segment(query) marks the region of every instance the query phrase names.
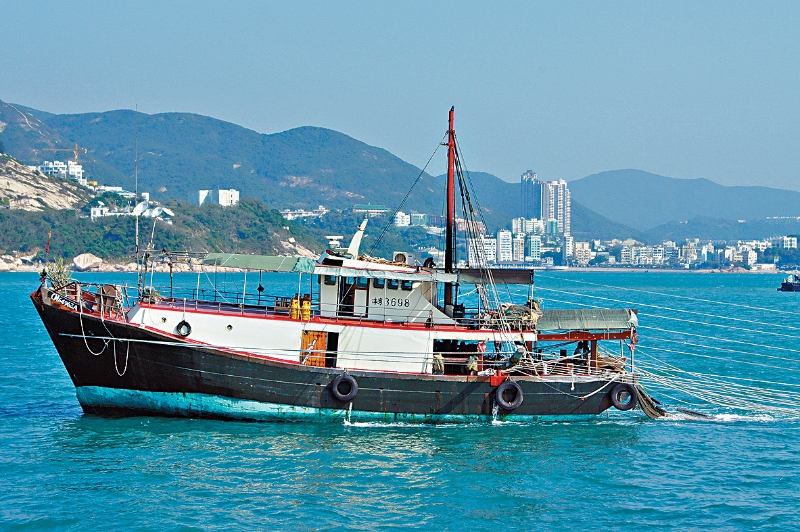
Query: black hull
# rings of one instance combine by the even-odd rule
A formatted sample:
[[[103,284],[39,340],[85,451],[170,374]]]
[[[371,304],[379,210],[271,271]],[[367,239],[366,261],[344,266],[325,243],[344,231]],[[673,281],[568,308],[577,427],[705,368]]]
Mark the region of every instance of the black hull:
[[[512,412],[496,409],[494,397],[494,388],[486,377],[403,374],[349,370],[358,383],[358,395],[350,402],[339,401],[331,392],[330,382],[344,370],[300,365],[242,355],[178,342],[172,337],[155,333],[139,327],[47,306],[33,298],[36,308],[78,392],[78,396],[85,413],[114,416],[139,414],[251,420],[296,419],[340,419],[348,415],[353,421],[368,420],[439,422],[491,419],[493,415],[509,419],[532,419],[540,417],[568,417],[597,415],[610,407],[611,379],[598,376],[590,381],[559,379],[546,382],[527,378],[514,378],[524,392],[524,402]],[[119,338],[124,340],[103,341],[92,337]]]
[[[797,283],[783,282],[778,290],[778,291],[791,292],[800,292],[800,283]]]

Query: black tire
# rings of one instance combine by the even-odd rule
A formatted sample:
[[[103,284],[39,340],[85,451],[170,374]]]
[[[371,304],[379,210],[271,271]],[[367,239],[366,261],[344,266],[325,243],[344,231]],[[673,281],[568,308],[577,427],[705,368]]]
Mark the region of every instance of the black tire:
[[[627,411],[635,408],[638,401],[638,392],[633,384],[625,383],[620,383],[613,388],[610,394],[610,399],[613,406],[620,411]],[[623,393],[627,393],[629,397],[628,401],[623,403],[621,397]]]
[[[181,337],[186,337],[190,335],[192,330],[191,325],[187,321],[183,320],[177,324],[175,331],[177,335]]]
[[[345,402],[352,401],[356,396],[358,392],[358,385],[356,380],[351,376],[347,374],[341,374],[334,379],[331,383],[331,392],[334,397],[340,401]]]
[[[505,381],[498,386],[495,391],[495,400],[498,405],[505,410],[512,411],[518,408],[522,403],[524,399],[524,395],[521,386],[513,381]],[[512,390],[514,390],[514,396],[512,400],[507,400],[503,395]]]

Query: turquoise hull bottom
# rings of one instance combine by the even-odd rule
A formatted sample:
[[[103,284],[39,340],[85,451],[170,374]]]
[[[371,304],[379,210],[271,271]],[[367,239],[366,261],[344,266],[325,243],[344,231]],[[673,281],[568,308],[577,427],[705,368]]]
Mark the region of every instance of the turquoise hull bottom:
[[[197,393],[163,392],[154,392],[91,386],[77,387],[77,398],[86,413],[102,415],[128,415],[132,414],[253,421],[352,422],[391,422],[436,424],[449,423],[490,422],[495,420],[519,422],[552,421],[564,420],[572,421],[597,418],[594,414],[580,415],[516,415],[512,413],[495,417],[483,415],[390,413],[374,412],[358,410],[321,408],[285,405]]]

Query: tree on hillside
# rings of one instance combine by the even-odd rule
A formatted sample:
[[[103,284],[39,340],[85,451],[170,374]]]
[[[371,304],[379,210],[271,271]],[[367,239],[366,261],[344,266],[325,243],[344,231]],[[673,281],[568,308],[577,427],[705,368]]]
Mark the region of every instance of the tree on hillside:
[[[6,153],[5,152],[4,145],[1,139],[0,142],[0,154]]]

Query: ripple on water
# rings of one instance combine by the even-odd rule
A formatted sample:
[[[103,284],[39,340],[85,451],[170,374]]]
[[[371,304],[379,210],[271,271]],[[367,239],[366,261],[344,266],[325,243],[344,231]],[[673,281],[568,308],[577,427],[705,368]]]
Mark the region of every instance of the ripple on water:
[[[16,340],[0,354],[0,521],[6,530],[139,529],[221,530],[242,529],[470,529],[696,529],[737,530],[748,527],[778,530],[796,528],[800,488],[800,422],[772,415],[696,407],[712,417],[706,420],[684,415],[654,422],[637,413],[612,412],[591,421],[444,425],[424,425],[361,423],[324,425],[247,423],[155,418],[105,419],[81,414],[73,388],[27,298],[36,280],[0,273],[0,296],[20,313],[0,315],[0,334]],[[647,276],[659,292],[690,290],[709,298],[721,290],[737,300],[754,300],[760,279],[655,274]],[[645,277],[614,274],[603,283],[636,285]],[[691,360],[693,370],[704,371],[703,361]],[[192,287],[197,278],[177,276]],[[778,300],[763,305],[788,305]],[[687,308],[703,310],[694,302]]]

